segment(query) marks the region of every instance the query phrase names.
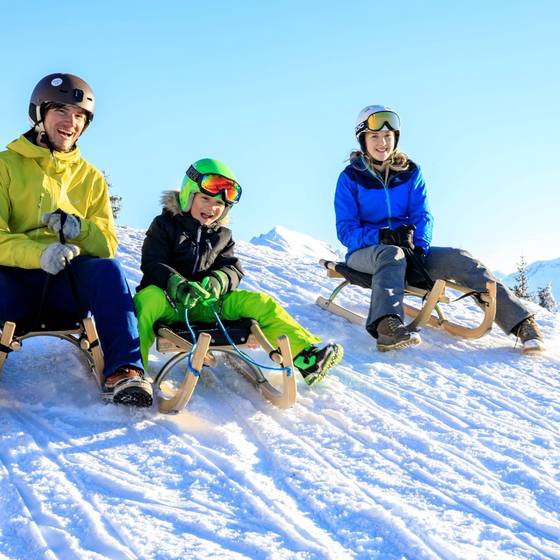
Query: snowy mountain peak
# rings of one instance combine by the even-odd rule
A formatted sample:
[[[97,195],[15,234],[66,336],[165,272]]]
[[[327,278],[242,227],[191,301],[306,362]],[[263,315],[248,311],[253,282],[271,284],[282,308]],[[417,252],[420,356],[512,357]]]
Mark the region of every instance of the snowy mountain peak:
[[[342,257],[331,247],[326,242],[318,240],[308,235],[288,229],[283,226],[277,225],[267,233],[252,238],[251,243],[255,245],[259,245],[268,247],[274,250],[292,254],[296,254],[301,257],[312,257],[316,259],[322,258],[338,260]]]

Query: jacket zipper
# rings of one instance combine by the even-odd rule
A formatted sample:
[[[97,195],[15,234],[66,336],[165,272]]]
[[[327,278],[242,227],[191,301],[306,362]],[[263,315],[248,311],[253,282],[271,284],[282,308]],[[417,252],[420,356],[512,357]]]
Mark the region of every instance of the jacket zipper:
[[[392,211],[389,193],[388,184],[390,182],[390,178],[386,183],[380,176],[375,173],[371,171],[365,162],[362,157],[362,160],[365,168],[371,175],[382,183],[385,194],[386,204],[388,212],[388,227],[391,228],[392,224]]]
[[[202,226],[198,226],[196,241],[196,245],[195,262],[193,266],[192,273],[193,279],[196,273],[199,261],[199,245],[201,237],[202,230]]]

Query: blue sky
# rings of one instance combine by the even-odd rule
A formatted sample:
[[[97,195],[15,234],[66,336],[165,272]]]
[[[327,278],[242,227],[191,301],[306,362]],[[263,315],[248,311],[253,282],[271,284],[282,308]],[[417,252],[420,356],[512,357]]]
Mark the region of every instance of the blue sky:
[[[237,239],[248,240],[278,224],[336,244],[333,198],[336,181],[354,144],[354,119],[363,106],[379,102],[397,108],[402,120],[401,148],[421,165],[428,184],[435,221],[434,244],[464,247],[496,269],[511,271],[522,254],[530,261],[560,257],[560,177],[557,158],[560,42],[556,30],[560,9],[553,1],[385,2],[188,2],[98,1],[86,5],[62,0],[53,5],[35,0],[2,6],[2,60],[0,142],[3,146],[27,129],[27,106],[32,88],[41,77],[56,70],[77,74],[92,84],[98,101],[95,120],[80,142],[84,157],[110,174],[114,193],[123,196],[122,224],[145,228],[159,211],[160,191],[179,186],[188,164],[202,157],[216,157],[231,165],[244,189],[242,200],[233,212],[231,226]]]

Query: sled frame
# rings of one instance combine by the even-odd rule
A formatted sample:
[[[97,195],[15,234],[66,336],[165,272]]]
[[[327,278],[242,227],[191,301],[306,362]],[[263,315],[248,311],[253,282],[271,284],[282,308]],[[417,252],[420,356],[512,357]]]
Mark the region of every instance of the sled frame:
[[[104,380],[103,376],[104,362],[103,355],[93,317],[86,317],[76,322],[76,327],[59,330],[39,330],[29,331],[22,334],[16,334],[17,326],[16,322],[6,321],[2,328],[0,339],[0,375],[9,352],[22,350],[24,340],[32,337],[47,336],[55,337],[69,342],[81,350],[86,357],[89,369],[100,388]]]
[[[232,363],[233,368],[239,372],[252,384],[256,387],[269,402],[282,409],[292,407],[297,399],[297,387],[295,378],[292,354],[288,338],[284,335],[278,338],[278,348],[272,347],[266,338],[257,322],[253,320],[250,330],[250,334],[245,343],[235,345],[239,348],[254,348],[259,345],[270,357],[273,362],[288,369],[283,370],[281,390],[274,387],[268,380],[259,367],[246,361],[228,345],[211,345],[211,336],[203,331],[198,335],[194,349],[192,343],[177,334],[170,328],[162,327],[158,329],[156,341],[158,351],[163,353],[172,352],[176,354],[164,364],[154,379],[154,385],[158,393],[159,412],[175,414],[184,409],[192,396],[203,366],[211,367],[217,364],[213,352],[223,352]],[[166,398],[161,388],[166,376],[176,364],[185,359],[192,350],[191,368],[187,368],[185,378],[176,393],[171,398]],[[235,361],[244,363],[243,369],[235,367]]]
[[[453,335],[469,339],[480,338],[490,330],[496,314],[496,281],[487,281],[485,292],[477,293],[474,299],[484,313],[479,325],[472,327],[466,327],[446,319],[440,304],[449,304],[453,302],[446,294],[446,287],[464,294],[471,293],[471,289],[451,281],[438,279],[431,290],[426,290],[406,285],[404,295],[420,297],[424,303],[420,309],[405,303],[403,303],[405,314],[413,319],[406,326],[408,330],[413,331],[417,330],[425,324],[435,328],[441,328]],[[320,264],[325,267],[329,278],[342,278],[343,282],[336,287],[328,299],[320,296],[316,299],[316,304],[323,309],[357,324],[364,325],[366,321],[366,317],[348,310],[336,304],[334,300],[342,290],[351,282],[335,269],[336,262],[324,260],[320,260]]]

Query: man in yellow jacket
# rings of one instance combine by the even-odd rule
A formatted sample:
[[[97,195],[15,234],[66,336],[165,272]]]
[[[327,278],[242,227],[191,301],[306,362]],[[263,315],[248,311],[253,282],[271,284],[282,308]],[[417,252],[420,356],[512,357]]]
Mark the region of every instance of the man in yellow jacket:
[[[78,301],[94,316],[104,354],[105,368],[105,390],[112,393],[114,402],[139,406],[149,406],[152,402],[151,384],[144,379],[135,314],[130,290],[120,264],[113,259],[118,245],[106,182],[102,174],[81,157],[76,141],[94,118],[95,96],[87,83],[74,75],[58,73],[49,75],[39,81],[32,94],[28,113],[34,127],[8,145],[6,151],[0,152],[0,294],[0,325],[7,320],[16,322],[35,317],[40,307],[53,317],[76,317],[77,310],[68,275],[62,272],[67,267],[72,267],[78,290]],[[43,286],[49,286],[43,299]]]

